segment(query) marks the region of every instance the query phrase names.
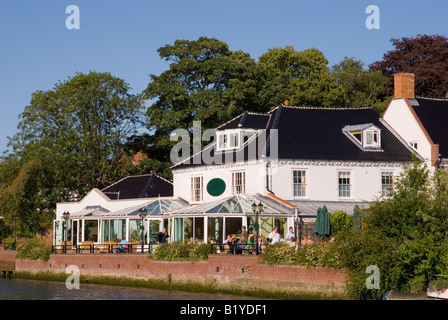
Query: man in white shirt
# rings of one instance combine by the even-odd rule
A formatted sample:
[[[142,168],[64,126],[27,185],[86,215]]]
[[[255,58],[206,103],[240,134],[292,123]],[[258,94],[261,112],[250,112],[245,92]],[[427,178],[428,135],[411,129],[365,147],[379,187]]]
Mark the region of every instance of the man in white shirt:
[[[295,235],[293,231],[294,231],[292,226],[290,227],[289,228],[289,232],[287,233],[285,238],[288,243],[292,242],[291,241],[291,238],[295,238]]]
[[[275,226],[273,230],[267,237],[271,239],[270,244],[274,244],[278,242],[280,242],[280,234],[278,232],[278,228]]]

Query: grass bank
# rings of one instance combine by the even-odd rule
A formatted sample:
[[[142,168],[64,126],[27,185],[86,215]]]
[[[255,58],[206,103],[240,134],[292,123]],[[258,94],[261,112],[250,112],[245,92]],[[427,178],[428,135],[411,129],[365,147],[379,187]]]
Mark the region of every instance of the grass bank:
[[[203,283],[191,281],[170,281],[167,279],[140,279],[125,277],[81,275],[80,276],[80,284],[95,284],[146,288],[168,290],[191,292],[217,294],[227,294],[244,296],[256,298],[284,300],[345,300],[349,298],[344,294],[339,293],[307,292],[291,292],[276,290],[252,289],[248,290],[219,285],[215,282],[207,282]],[[26,271],[15,271],[14,278],[34,280],[53,281],[65,282],[68,275],[64,273],[44,272],[40,272],[34,273]]]

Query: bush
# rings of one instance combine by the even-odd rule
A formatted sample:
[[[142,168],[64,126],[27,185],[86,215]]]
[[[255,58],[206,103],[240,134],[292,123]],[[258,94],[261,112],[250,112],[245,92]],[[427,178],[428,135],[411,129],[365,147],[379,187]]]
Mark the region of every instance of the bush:
[[[210,252],[210,245],[204,244],[180,243],[176,243],[172,244],[166,244],[158,245],[154,254],[149,257],[159,260],[167,260],[171,261],[180,260],[207,260]]]
[[[303,246],[295,250],[295,247],[291,247],[286,243],[275,243],[277,244],[267,246],[265,250],[261,255],[263,262],[270,265],[281,264],[290,264],[301,265],[309,267],[323,266],[326,267],[340,268],[342,265],[339,257],[340,255],[332,244],[324,244],[316,243]]]
[[[18,250],[17,259],[27,259],[38,260],[38,259],[46,261],[50,258],[50,255],[52,251],[51,245],[48,245],[44,239],[39,237],[36,237],[31,240],[31,242],[19,245],[17,249]]]

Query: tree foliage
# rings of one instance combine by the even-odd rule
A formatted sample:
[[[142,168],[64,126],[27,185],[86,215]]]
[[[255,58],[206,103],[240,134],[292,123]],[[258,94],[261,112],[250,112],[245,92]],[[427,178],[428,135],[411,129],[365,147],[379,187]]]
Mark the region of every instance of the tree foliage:
[[[124,176],[131,162],[123,147],[127,137],[139,127],[143,112],[142,97],[129,94],[129,86],[122,80],[107,73],[91,72],[87,74],[79,73],[66,81],[57,83],[53,90],[34,92],[31,101],[20,116],[19,131],[9,142],[12,152],[4,156],[0,168],[0,180],[3,184],[0,189],[0,211],[10,222],[12,213],[19,214],[19,232],[29,236],[48,228],[48,221],[52,219],[56,202],[66,201],[83,195],[93,188],[102,188]]]
[[[380,114],[385,110],[390,100],[390,93],[387,86],[388,80],[387,76],[383,76],[381,70],[374,70],[370,71],[364,69],[364,64],[361,60],[345,57],[341,62],[332,66],[331,73],[335,78],[337,83],[341,85],[344,89],[344,98],[345,96],[344,106],[349,107],[371,107]]]
[[[284,48],[274,48],[269,50],[259,58],[258,66],[259,72],[262,78],[262,87],[260,93],[260,100],[264,105],[275,106],[288,99],[291,105],[306,106],[315,106],[338,107],[343,105],[344,99],[344,95],[343,88],[339,85],[331,74],[330,70],[327,66],[328,62],[322,52],[314,48],[301,51],[296,51],[291,45]]]
[[[352,297],[358,299],[379,299],[387,291],[406,292],[422,292],[427,284],[431,274],[447,273],[447,249],[446,220],[448,209],[445,190],[447,189],[446,179],[447,173],[440,171],[432,178],[427,168],[420,163],[415,162],[408,165],[396,182],[389,198],[381,198],[364,210],[362,219],[363,229],[359,232],[352,228],[347,228],[337,234],[332,245],[341,255],[341,263],[349,269],[350,281],[348,288]],[[371,265],[376,265],[380,271],[380,289],[367,289],[366,284],[367,275],[366,268]],[[440,174],[446,178],[440,180]]]
[[[371,64],[370,70],[379,70],[390,79],[388,85],[392,93],[393,87],[393,74],[400,72],[409,72],[415,74],[415,94],[420,96],[441,97],[445,97],[446,92],[448,92],[448,38],[440,35],[418,35],[415,37],[404,37],[400,39],[393,38],[391,41],[395,49],[388,52],[384,55],[382,60]]]
[[[151,75],[151,81],[144,92],[147,99],[155,99],[154,103],[148,108],[148,128],[154,129],[158,145],[169,145],[169,133],[178,128],[192,128],[193,120],[202,122],[202,128],[206,129],[215,127],[246,110],[258,110],[259,104],[255,100],[257,89],[257,82],[255,74],[255,62],[248,54],[241,51],[231,51],[226,43],[213,38],[200,37],[197,41],[176,40],[174,45],[167,45],[157,50],[161,58],[171,62],[169,69],[158,75]]]

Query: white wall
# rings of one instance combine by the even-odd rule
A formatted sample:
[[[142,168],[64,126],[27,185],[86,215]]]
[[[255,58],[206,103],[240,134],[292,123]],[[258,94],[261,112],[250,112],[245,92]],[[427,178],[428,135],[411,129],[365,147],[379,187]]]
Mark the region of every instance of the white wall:
[[[246,194],[266,194],[265,189],[265,165],[261,162],[243,165],[220,165],[198,166],[189,169],[177,170],[173,170],[174,198],[180,197],[190,202],[191,200],[191,177],[196,176],[203,176],[203,202],[212,202],[232,195],[232,172],[243,171],[245,172],[246,182]],[[220,178],[225,182],[226,186],[224,193],[220,196],[215,197],[208,194],[206,189],[208,182],[215,178]]]
[[[414,116],[404,99],[395,99],[397,100],[392,100],[383,117],[383,118],[404,140],[408,143],[412,141],[418,142],[418,147],[417,151],[425,160],[430,167],[431,163],[431,145],[427,137]]]
[[[402,170],[402,163],[345,162],[329,161],[324,162],[318,161],[303,161],[293,160],[291,161],[282,161],[272,165],[272,191],[279,197],[285,200],[301,199],[306,200],[331,201],[370,201],[381,195],[381,174],[384,171],[392,172],[397,177]],[[192,169],[173,172],[174,178],[174,196],[190,201],[191,176],[203,176],[204,193],[204,202],[209,202],[231,196],[232,171],[246,170],[246,194],[253,194],[258,193],[264,195],[268,193],[266,187],[265,164],[261,163],[244,166],[230,167],[203,166]],[[294,197],[293,184],[293,170],[305,170],[307,174],[307,197]],[[339,198],[338,171],[351,171],[351,177],[352,193],[350,198]],[[211,197],[206,190],[206,185],[212,178],[222,178],[226,184],[226,191],[220,197]]]
[[[288,163],[280,163],[273,177],[273,190],[277,196],[287,200],[298,199],[320,201],[370,201],[381,195],[382,184],[381,183],[381,175],[383,171],[392,172],[394,176],[398,176],[402,169],[402,165],[399,163],[356,163],[331,161],[327,162],[311,161],[292,161]],[[306,171],[307,182],[306,197],[294,197],[293,184],[293,170],[302,170]],[[351,196],[342,198],[339,197],[339,171],[345,171],[350,172]]]

